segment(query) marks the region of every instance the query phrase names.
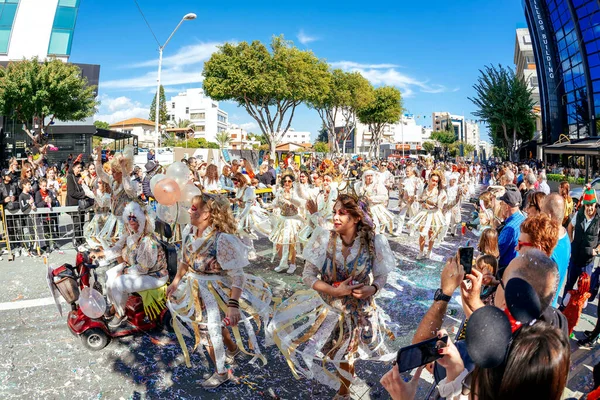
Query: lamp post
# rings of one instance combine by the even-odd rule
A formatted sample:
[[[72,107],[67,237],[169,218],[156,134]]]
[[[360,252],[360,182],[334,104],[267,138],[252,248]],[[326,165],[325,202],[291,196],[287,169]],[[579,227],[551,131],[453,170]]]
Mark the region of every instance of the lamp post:
[[[193,20],[197,18],[196,14],[192,13],[187,13],[181,20],[170,35],[166,41],[162,46],[157,42],[159,46],[159,61],[158,65],[157,86],[157,90],[155,104],[155,133],[156,137],[155,146],[156,151],[158,151],[159,143],[159,121],[160,99],[161,72],[162,66],[162,59],[163,51],[166,46],[180,26],[184,21],[189,20]]]

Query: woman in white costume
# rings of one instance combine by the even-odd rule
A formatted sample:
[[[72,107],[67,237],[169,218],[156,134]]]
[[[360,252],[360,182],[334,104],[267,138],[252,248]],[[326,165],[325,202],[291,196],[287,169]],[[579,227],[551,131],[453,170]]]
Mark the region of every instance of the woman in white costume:
[[[168,275],[166,257],[164,250],[154,235],[154,220],[146,213],[145,208],[136,202],[129,202],[122,212],[122,219],[126,228],[118,242],[112,248],[91,252],[96,257],[104,257],[108,260],[118,259],[121,263],[106,272],[106,286],[107,296],[115,314],[107,326],[111,327],[117,327],[126,319],[124,309],[130,293],[159,288],[167,283]]]
[[[356,183],[355,188],[356,194],[368,204],[373,220],[376,233],[384,233],[386,229],[391,233],[393,232],[394,221],[394,217],[387,208],[387,203],[389,198],[388,191],[382,182],[378,178],[375,171],[371,169],[364,172],[361,181]]]
[[[124,224],[121,219],[125,206],[130,202],[137,199],[137,183],[131,179],[131,173],[133,166],[132,160],[128,160],[120,154],[116,154],[109,163],[111,174],[109,175],[104,171],[101,158],[101,147],[97,147],[95,151],[96,155],[95,167],[98,178],[110,185],[112,194],[110,206],[111,214],[108,218],[99,236],[99,240],[112,245],[117,242],[121,237],[123,232]]]
[[[434,242],[441,242],[447,231],[447,225],[445,217],[442,211],[447,199],[446,193],[443,187],[443,180],[441,172],[434,170],[430,173],[428,186],[423,192],[419,200],[421,207],[421,211],[406,224],[411,235],[419,231],[419,242],[420,252],[416,259],[430,258],[432,249]],[[426,240],[428,243],[428,249],[426,254],[424,250]]]
[[[88,245],[92,248],[97,248],[102,247],[108,249],[112,244],[105,241],[100,234],[109,216],[111,215],[110,210],[111,198],[110,185],[102,180],[97,182],[97,187],[93,190],[84,183],[82,185],[84,191],[86,195],[94,200],[94,216],[84,228],[84,236]]]
[[[399,203],[399,212],[395,218],[397,225],[395,233],[396,237],[402,234],[406,218],[410,219],[418,213],[419,209],[419,204],[418,199],[422,193],[423,189],[423,184],[421,179],[417,177],[413,166],[406,166],[406,176],[402,182]]]
[[[238,224],[238,232],[243,243],[249,247],[248,259],[253,261],[256,257],[253,241],[258,238],[255,232],[257,231],[265,236],[269,236],[271,232],[271,223],[269,215],[266,210],[259,206],[256,197],[254,187],[249,185],[245,175],[240,172],[236,172],[232,179],[236,192],[235,199],[231,200],[237,203],[235,215]]]
[[[307,201],[306,205],[309,215],[307,223],[300,233],[300,238],[303,245],[307,243],[314,229],[318,226],[324,229],[333,229],[333,207],[338,195],[337,183],[333,181],[333,174],[325,173],[322,177],[322,186],[317,194],[315,199]]]
[[[335,204],[334,230],[315,229],[308,245],[304,250],[305,266],[302,279],[310,289],[297,292],[279,306],[275,311],[267,330],[286,358],[288,364],[296,378],[301,374],[338,390],[335,399],[349,399],[349,387],[354,378],[354,364],[357,359],[388,361],[397,355],[386,346],[387,339],[393,339],[391,332],[386,328],[384,314],[376,305],[374,298],[386,283],[388,273],[395,268],[395,260],[386,238],[375,234],[367,205],[346,194],[341,194]]]
[[[444,212],[449,231],[452,236],[456,235],[456,231],[461,225],[461,209],[462,201],[468,189],[465,185],[458,185],[459,175],[457,172],[452,172],[448,178],[448,186],[446,190],[447,196],[447,202],[444,208]]]
[[[293,186],[295,180],[294,175],[290,173],[285,173],[280,180],[282,187],[277,189],[273,203],[273,208],[280,211],[277,221],[269,239],[274,245],[273,257],[277,254],[280,258],[280,263],[275,269],[276,273],[286,270],[288,274],[293,274],[296,269],[296,252],[300,250],[300,242],[299,233],[304,225],[304,221],[299,214],[299,208],[306,204],[297,195],[297,193]]]
[[[227,366],[235,362],[236,356],[241,352],[259,359],[266,365],[266,359],[261,355],[255,331],[260,329],[261,322],[267,325],[270,312],[271,293],[266,283],[260,278],[244,273],[244,267],[248,266],[247,247],[236,237],[237,225],[230,208],[229,202],[224,196],[205,194],[192,198],[192,205],[189,211],[191,224],[190,234],[185,236],[182,243],[183,255],[177,274],[167,289],[168,306],[175,320],[174,326],[187,366],[191,366],[189,353],[181,332],[186,326],[193,330],[196,339],[194,350],[201,344],[205,347],[215,366],[215,373],[201,384],[205,388],[216,388],[232,378]],[[250,350],[246,350],[240,331],[240,326],[244,329]],[[231,328],[235,341],[227,328]],[[256,329],[252,324],[252,320],[258,325]]]

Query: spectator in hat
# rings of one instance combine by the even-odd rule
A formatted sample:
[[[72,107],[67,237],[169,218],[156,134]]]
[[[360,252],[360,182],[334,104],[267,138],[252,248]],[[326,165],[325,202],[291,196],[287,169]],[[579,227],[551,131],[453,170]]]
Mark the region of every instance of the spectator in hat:
[[[568,269],[567,279],[563,293],[563,298],[566,293],[572,289],[580,274],[585,271],[587,266],[593,262],[593,258],[599,254],[598,244],[598,240],[600,225],[600,218],[597,213],[596,205],[597,201],[595,192],[588,184],[582,198],[583,207],[579,209],[572,222],[574,229],[574,235],[571,247],[574,251],[571,252],[571,257]]]
[[[19,190],[17,184],[13,182],[12,177],[13,175],[9,169],[4,169],[2,172],[2,181],[0,184],[0,204],[6,209],[10,210],[18,208],[17,198]]]
[[[158,170],[159,164],[153,161],[148,161],[145,166],[146,173],[142,181],[142,192],[146,199],[146,200],[153,196],[151,191],[150,184],[151,179],[155,176]]]
[[[547,183],[546,171],[541,171],[538,176],[538,186],[537,191],[545,193],[546,195],[550,194],[551,191],[549,186]]]
[[[525,219],[519,208],[522,202],[521,194],[515,185],[506,185],[505,192],[499,199],[500,203],[500,214],[504,221],[504,225],[499,234],[498,243],[500,253],[499,262],[499,267],[500,271],[504,270],[512,260],[516,257],[517,253],[516,248],[518,244],[518,240],[520,233],[520,226]]]

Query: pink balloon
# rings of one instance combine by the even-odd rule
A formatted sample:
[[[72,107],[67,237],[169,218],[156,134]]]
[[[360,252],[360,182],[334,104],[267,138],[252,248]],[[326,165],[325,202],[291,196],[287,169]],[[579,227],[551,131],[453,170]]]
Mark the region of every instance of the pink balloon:
[[[157,182],[153,191],[154,196],[159,203],[166,206],[174,205],[180,199],[181,193],[179,186],[176,181],[170,178],[164,178]]]

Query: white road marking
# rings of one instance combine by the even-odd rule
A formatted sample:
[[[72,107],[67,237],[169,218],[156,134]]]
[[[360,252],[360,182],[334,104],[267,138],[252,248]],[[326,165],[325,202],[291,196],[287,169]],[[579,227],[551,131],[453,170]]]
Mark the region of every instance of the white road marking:
[[[47,297],[45,298],[33,299],[29,300],[25,300],[10,302],[0,303],[0,311],[4,311],[11,310],[28,308],[44,306],[49,305],[53,305],[55,300],[51,297]],[[66,303],[61,297],[61,303],[66,304]]]

